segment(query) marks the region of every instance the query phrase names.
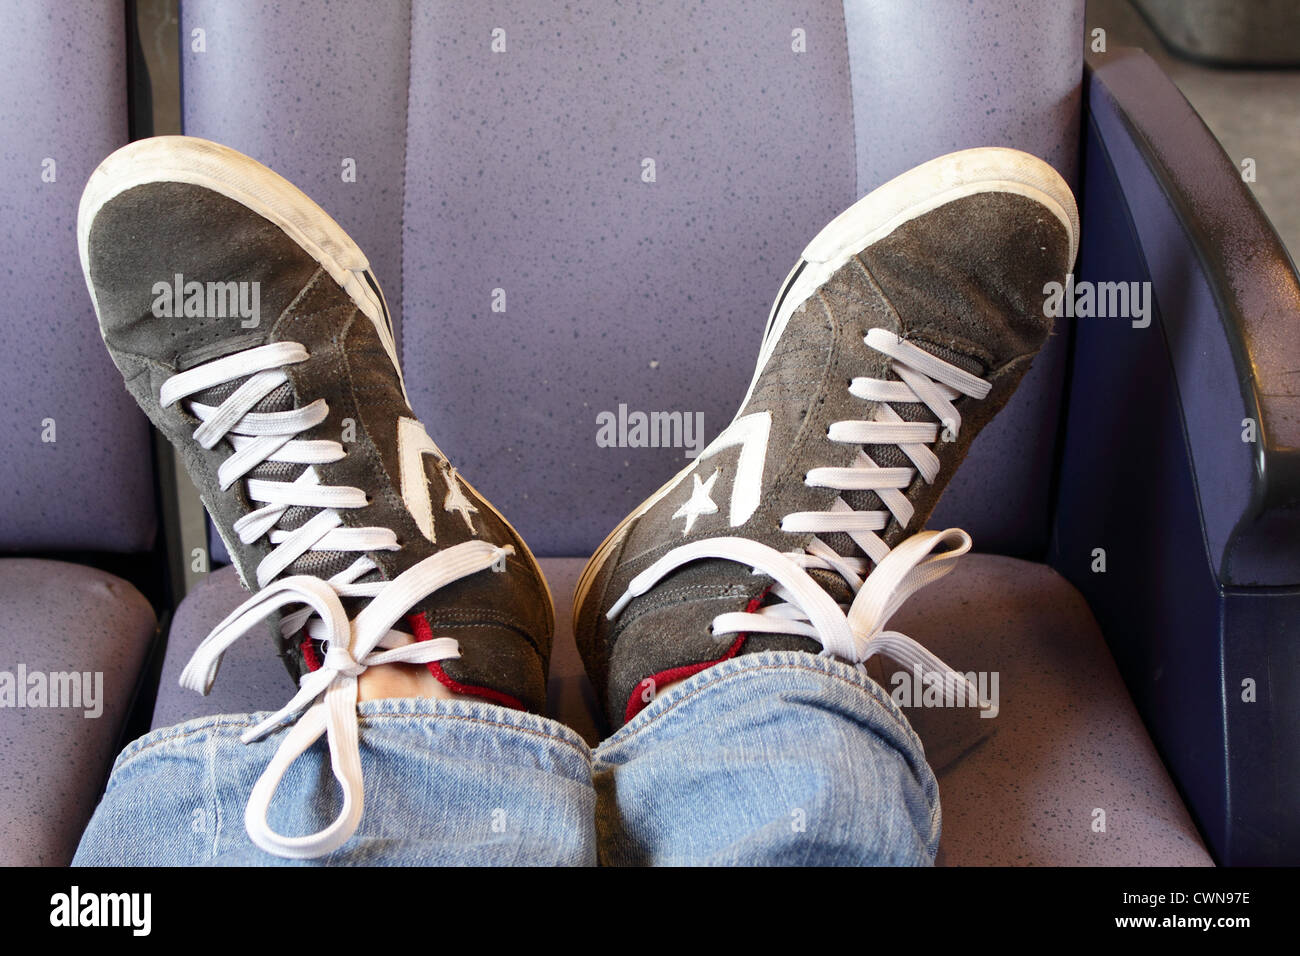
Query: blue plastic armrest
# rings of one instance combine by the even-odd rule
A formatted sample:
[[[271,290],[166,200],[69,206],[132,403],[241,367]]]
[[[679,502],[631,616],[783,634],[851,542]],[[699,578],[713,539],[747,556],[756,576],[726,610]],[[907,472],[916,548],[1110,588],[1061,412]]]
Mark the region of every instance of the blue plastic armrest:
[[[1093,293],[1092,315],[1075,317],[1064,447],[1059,468],[1051,561],[1085,593],[1157,745],[1217,858],[1230,863],[1300,862],[1300,553],[1300,283],[1291,259],[1242,179],[1237,159],[1229,157],[1167,76],[1140,50],[1118,50],[1088,63],[1082,195],[1083,227],[1077,286]],[[1121,304],[1129,302],[1123,315],[1097,315],[1099,304]],[[1268,175],[1267,157],[1255,157],[1258,175]]]

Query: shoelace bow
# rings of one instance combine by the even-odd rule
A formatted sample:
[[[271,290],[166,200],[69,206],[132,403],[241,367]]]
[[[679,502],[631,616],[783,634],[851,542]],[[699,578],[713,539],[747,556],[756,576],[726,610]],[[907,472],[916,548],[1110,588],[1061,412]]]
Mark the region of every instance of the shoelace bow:
[[[246,381],[216,407],[191,400],[188,408],[201,422],[193,437],[207,450],[226,438],[234,452],[218,468],[219,487],[226,489],[263,462],[302,464],[306,469],[292,482],[246,479],[247,496],[261,506],[234,522],[233,530],[246,545],[268,534],[273,548],[256,567],[258,590],[210,632],[182,671],[180,685],[207,694],[215,680],[224,652],[255,626],[288,605],[304,605],[284,615],[279,628],[286,637],[304,629],[326,649],[320,669],[303,675],[298,691],[284,707],[242,735],[243,743],[253,742],[298,717],[252,791],[245,812],[245,827],[254,843],[271,854],[298,859],[320,856],[342,845],[355,831],[363,814],[364,794],[359,747],[357,678],[369,667],[394,662],[427,663],[460,657],[458,642],[448,637],[421,642],[392,628],[414,605],[447,584],[486,569],[512,550],[475,539],[428,556],[390,581],[358,582],[377,565],[363,554],[344,570],[326,580],[309,575],[277,576],[308,551],[357,552],[401,549],[393,530],[379,527],[343,528],[339,510],[368,506],[368,495],[359,488],[322,485],[314,466],[340,460],[347,454],[340,442],[295,438],[326,419],[329,409],[323,398],[288,412],[253,412],[258,403],[289,379],[283,368],[310,358],[299,343],[281,342],[250,349],[174,375],[161,387],[160,402],[164,408],[199,392],[246,377]],[[286,837],[271,829],[266,815],[286,768],[325,733],[333,772],[343,791],[341,812],[327,828],[308,836]],[[316,508],[319,512],[292,532],[274,527],[290,507]],[[344,598],[369,598],[368,604],[349,621]]]
[[[690,562],[703,559],[733,560],[773,579],[771,593],[778,601],[752,612],[726,612],[715,617],[710,628],[715,637],[747,633],[798,634],[819,641],[825,654],[865,669],[866,660],[879,653],[940,679],[945,704],[979,701],[971,682],[909,636],[884,629],[890,618],[913,593],[950,572],[956,560],[970,550],[971,539],[963,529],[918,532],[891,549],[878,534],[893,516],[905,528],[915,513],[904,492],[918,472],[928,484],[938,476],[940,461],[928,446],[940,438],[940,425],[956,437],[962,420],[952,401],[964,395],[983,400],[992,385],[883,329],[872,328],[864,338],[867,345],[889,357],[898,381],[855,377],[848,388],[853,396],[878,403],[871,421],[835,421],[827,431],[828,440],[857,445],[896,444],[915,467],[882,468],[861,449],[852,467],[813,467],[804,478],[806,485],[848,491],[874,490],[887,511],[857,511],[839,496],[826,512],[795,512],[782,519],[782,531],[815,534],[804,550],[785,553],[747,538],[725,537],[697,540],[670,550],[630,581],[627,590],[606,614],[611,621],[635,598],[650,590],[669,573]],[[855,596],[847,607],[836,602],[808,572],[815,569],[836,572]],[[816,534],[846,533],[867,557],[841,556]],[[938,422],[906,422],[889,403],[924,403]],[[867,575],[868,561],[876,567]]]

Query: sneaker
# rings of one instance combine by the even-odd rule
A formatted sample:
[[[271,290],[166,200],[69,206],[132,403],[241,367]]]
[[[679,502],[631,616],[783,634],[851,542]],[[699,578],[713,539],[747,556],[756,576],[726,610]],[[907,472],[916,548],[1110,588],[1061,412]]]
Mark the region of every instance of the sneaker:
[[[153,423],[178,449],[243,582],[254,594],[206,637],[183,673],[181,684],[207,693],[226,648],[254,628],[269,629],[298,690],[283,708],[244,736],[254,741],[297,719],[249,800],[245,823],[254,842],[271,853],[296,858],[319,856],[345,843],[362,818],[363,798],[356,711],[358,675],[368,666],[394,662],[423,663],[446,688],[503,706],[541,711],[554,625],[551,597],[537,563],[515,530],[450,464],[409,406],[385,299],[362,252],[328,215],[282,177],[238,152],[202,139],[170,136],[139,141],[114,152],[92,173],[81,200],[77,229],[81,262],[106,345],[128,388]],[[267,826],[268,805],[288,763],[325,733],[335,772],[343,788],[343,812],[329,827],[308,837],[284,837]]]
[[[1071,190],[1050,165],[1012,149],[980,148],[945,155],[899,176],[862,199],[827,225],[807,247],[771,307],[754,378],[734,420],[694,461],[626,518],[605,540],[580,576],[575,596],[575,628],[579,647],[612,726],[631,719],[665,686],[739,654],[781,649],[824,653],[861,666],[877,653],[942,676],[946,696],[972,691],[960,677],[905,635],[884,630],[890,616],[913,591],[947,572],[971,542],[960,529],[916,533],[980,430],[1005,405],[1052,330],[1044,311],[1044,283],[1062,281],[1074,262],[1079,221]]]

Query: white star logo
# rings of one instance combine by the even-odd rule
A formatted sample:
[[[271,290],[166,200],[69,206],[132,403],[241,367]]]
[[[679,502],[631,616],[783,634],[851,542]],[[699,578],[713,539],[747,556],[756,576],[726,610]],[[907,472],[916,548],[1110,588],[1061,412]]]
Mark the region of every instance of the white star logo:
[[[466,524],[471,534],[476,534],[472,520],[471,515],[477,513],[477,509],[468,498],[461,486],[456,468],[447,465],[441,469],[443,477],[448,487],[448,491],[444,503],[445,512],[459,512]]]
[[[717,513],[718,507],[710,496],[711,490],[719,475],[719,469],[715,471],[705,482],[701,482],[698,474],[693,474],[693,488],[691,496],[673,515],[673,519],[681,517],[685,518],[685,525],[683,535],[689,534],[696,520],[700,515]]]
[[[435,527],[430,487],[423,456],[432,456],[436,459],[439,472],[448,486],[443,509],[448,513],[459,513],[465,522],[470,533],[477,535],[471,515],[479,513],[465,492],[457,472],[447,461],[445,456],[428,435],[423,425],[417,420],[403,417],[398,420],[398,441],[401,493],[408,510],[423,534],[432,543],[436,543]]]

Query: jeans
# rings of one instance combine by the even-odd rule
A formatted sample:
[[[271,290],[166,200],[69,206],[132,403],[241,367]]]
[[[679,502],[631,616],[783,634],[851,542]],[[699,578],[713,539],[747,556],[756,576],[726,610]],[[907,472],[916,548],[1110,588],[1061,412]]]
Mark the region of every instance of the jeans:
[[[795,651],[745,655],[709,668],[666,692],[593,751],[573,730],[552,720],[475,701],[414,698],[371,700],[359,705],[366,810],[356,834],[338,850],[310,864],[449,865],[933,864],[940,833],[938,787],[918,739],[888,694],[867,676],[834,660]],[[116,762],[104,797],[83,837],[74,865],[256,865],[297,863],[266,854],[251,843],[243,829],[243,804],[284,731],[245,746],[238,736],[257,719],[255,715],[206,717],[152,732],[127,746]],[[285,834],[315,831],[335,817],[339,801],[325,745],[320,740],[290,767],[271,805],[270,824]]]

